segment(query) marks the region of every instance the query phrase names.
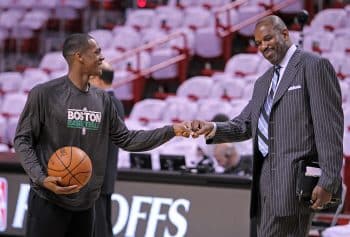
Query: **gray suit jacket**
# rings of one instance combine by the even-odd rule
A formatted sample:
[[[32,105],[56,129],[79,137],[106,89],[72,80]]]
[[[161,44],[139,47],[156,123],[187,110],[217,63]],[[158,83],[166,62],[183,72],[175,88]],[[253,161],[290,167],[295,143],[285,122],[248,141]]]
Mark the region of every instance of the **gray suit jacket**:
[[[318,159],[322,170],[322,175],[319,180],[319,185],[329,191],[335,193],[341,181],[340,171],[342,166],[343,148],[342,143],[344,118],[341,103],[341,91],[335,72],[329,61],[312,54],[296,50],[288,64],[275,95],[269,122],[269,154],[264,162],[268,162],[272,176],[270,201],[275,204],[272,211],[274,216],[284,216],[297,215],[300,207],[296,197],[296,179],[297,161],[301,159]],[[273,74],[273,69],[271,68],[255,82],[252,98],[241,114],[229,122],[217,123],[217,133],[208,143],[219,143],[245,140],[253,137],[254,158],[253,167],[253,179],[251,201],[251,217],[257,214],[259,191],[259,180],[261,167],[263,160],[259,154],[256,140],[258,119],[268,91]],[[301,211],[307,211],[306,207]]]

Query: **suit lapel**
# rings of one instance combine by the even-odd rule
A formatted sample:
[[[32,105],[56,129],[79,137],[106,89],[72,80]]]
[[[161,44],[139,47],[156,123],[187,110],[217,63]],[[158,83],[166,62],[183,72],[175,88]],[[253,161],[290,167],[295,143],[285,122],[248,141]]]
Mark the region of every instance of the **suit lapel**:
[[[296,50],[292,57],[291,58],[285,70],[282,78],[276,92],[272,106],[274,106],[281,98],[286,92],[293,80],[298,70],[297,71],[296,67],[300,60],[300,50]]]

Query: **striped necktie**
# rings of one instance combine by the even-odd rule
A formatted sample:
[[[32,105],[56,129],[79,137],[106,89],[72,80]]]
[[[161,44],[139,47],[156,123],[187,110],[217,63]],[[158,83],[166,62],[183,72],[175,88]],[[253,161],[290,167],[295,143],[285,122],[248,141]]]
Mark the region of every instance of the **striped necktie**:
[[[275,64],[274,68],[274,72],[273,77],[271,83],[271,88],[269,93],[267,97],[266,98],[263,108],[261,110],[260,116],[258,122],[258,147],[263,156],[266,157],[268,153],[268,128],[269,118],[273,102],[273,100],[277,87],[278,82],[280,75],[280,70],[281,66]]]

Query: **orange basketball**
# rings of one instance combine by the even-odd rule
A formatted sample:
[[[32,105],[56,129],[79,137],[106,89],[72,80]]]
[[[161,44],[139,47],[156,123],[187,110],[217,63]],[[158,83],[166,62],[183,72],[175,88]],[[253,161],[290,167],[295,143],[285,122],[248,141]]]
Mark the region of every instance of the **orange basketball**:
[[[62,178],[60,185],[64,186],[77,185],[81,187],[87,184],[91,177],[92,171],[92,164],[90,159],[86,153],[78,147],[71,146],[67,146],[59,149],[54,152],[51,156],[48,163],[48,175]]]

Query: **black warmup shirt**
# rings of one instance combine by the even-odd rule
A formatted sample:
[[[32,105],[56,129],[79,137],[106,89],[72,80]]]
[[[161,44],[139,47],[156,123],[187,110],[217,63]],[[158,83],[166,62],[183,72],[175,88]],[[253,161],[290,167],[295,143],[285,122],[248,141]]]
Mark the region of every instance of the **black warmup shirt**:
[[[27,102],[19,120],[14,143],[16,152],[20,159],[23,167],[30,178],[32,187],[37,194],[69,210],[82,210],[90,208],[98,197],[104,176],[108,154],[108,143],[111,139],[117,146],[129,151],[142,151],[152,149],[171,139],[175,135],[172,127],[168,126],[150,131],[129,131],[122,120],[118,117],[110,96],[102,90],[91,87],[87,92],[79,90],[66,76],[37,86],[29,94]],[[47,164],[50,157],[56,150],[65,146],[77,146],[86,152],[92,161],[93,170],[91,180],[78,193],[66,195],[57,195],[42,186],[43,181],[47,176]]]

